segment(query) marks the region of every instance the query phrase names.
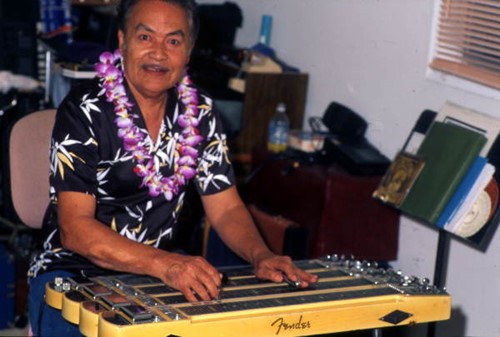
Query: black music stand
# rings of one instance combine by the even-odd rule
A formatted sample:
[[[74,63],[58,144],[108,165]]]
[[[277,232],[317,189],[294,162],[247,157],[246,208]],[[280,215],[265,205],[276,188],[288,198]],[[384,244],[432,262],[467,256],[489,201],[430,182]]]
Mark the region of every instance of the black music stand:
[[[451,234],[443,229],[439,229],[438,239],[438,243],[435,262],[434,277],[434,285],[442,289],[445,286],[446,282],[447,269],[449,256],[449,247]],[[436,322],[428,323],[427,337],[435,337],[436,327]]]
[[[500,221],[500,206],[497,205],[493,215],[484,228],[471,238],[466,239],[440,228],[439,227],[438,241],[435,261],[434,278],[434,285],[439,288],[445,288],[449,256],[450,237],[452,237],[472,247],[481,251],[486,251],[487,248]],[[415,125],[405,143],[402,149],[406,149],[411,142],[412,138],[415,134],[425,135],[436,117],[437,113],[431,110],[424,110],[419,117]],[[489,162],[497,168],[500,168],[500,136],[497,136],[487,156]],[[481,127],[470,124],[466,121],[461,121],[451,118],[452,122],[467,126],[478,131],[485,131]],[[435,337],[436,329],[436,322],[432,322],[428,324],[427,337]],[[500,183],[500,169],[496,169],[494,177]],[[433,228],[437,230],[437,227],[429,224],[425,224]]]

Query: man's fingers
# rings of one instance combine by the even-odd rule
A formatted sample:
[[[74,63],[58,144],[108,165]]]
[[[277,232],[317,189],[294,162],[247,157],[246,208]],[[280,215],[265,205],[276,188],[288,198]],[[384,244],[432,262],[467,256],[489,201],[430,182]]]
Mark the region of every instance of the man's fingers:
[[[198,275],[198,279],[203,289],[201,287],[193,288],[203,300],[216,299],[219,293],[221,283],[221,279],[218,273],[214,276],[208,273],[201,273]],[[201,293],[197,290],[200,289]]]
[[[221,281],[221,279],[218,272],[212,272],[211,268],[196,268],[192,266],[192,268],[183,275],[179,275],[180,281],[184,283],[189,290],[185,291],[190,295],[185,297],[190,301],[206,301],[214,299],[218,297]]]
[[[198,283],[197,283],[192,286],[192,292],[199,302],[200,301],[207,301],[213,299],[207,291],[207,289],[204,284]]]
[[[182,292],[186,299],[191,302],[201,301],[205,301],[217,298],[218,296],[221,284],[221,277],[218,271],[202,257],[185,256],[179,255],[175,263],[170,265],[165,274],[165,282]]]
[[[182,292],[187,301],[192,302],[197,302],[198,300],[195,293],[191,288],[187,288],[187,290],[183,291]]]
[[[270,280],[274,282],[286,282],[295,287],[307,287],[309,284],[317,281],[317,276],[311,274],[295,266],[291,258],[284,256],[273,256],[262,261],[258,264],[256,272],[258,277]]]

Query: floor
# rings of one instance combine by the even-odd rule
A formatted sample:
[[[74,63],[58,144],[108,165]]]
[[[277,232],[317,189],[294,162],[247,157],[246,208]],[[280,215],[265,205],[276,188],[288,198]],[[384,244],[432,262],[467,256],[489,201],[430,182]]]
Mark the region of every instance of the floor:
[[[0,330],[0,336],[4,337],[17,336],[28,336],[28,328],[21,329],[15,328],[11,328],[13,329],[8,329]]]

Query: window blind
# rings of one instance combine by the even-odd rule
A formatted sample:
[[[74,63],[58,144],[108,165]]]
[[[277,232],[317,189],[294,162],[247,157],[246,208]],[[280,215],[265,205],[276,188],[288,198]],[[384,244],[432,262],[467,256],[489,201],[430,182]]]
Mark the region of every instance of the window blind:
[[[500,0],[441,0],[435,49],[436,51],[430,65],[431,68],[448,73],[495,88],[500,90]]]

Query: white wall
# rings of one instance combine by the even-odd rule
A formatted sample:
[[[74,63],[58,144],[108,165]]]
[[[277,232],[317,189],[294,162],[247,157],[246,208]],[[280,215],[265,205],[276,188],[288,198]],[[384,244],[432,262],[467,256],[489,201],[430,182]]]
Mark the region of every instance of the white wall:
[[[489,98],[427,79],[426,75],[434,12],[435,0],[232,0],[241,6],[244,17],[243,27],[238,31],[236,44],[241,47],[252,46],[257,40],[262,14],[273,15],[271,44],[278,56],[286,62],[310,74],[310,82],[305,116],[322,115],[328,104],[334,100],[349,106],[367,119],[369,123],[367,138],[391,159],[399,150],[420,113],[425,109],[439,110],[447,100],[500,118],[500,101]],[[452,239],[447,280],[447,288],[453,299],[454,312],[450,321],[438,324],[438,336],[500,336],[500,323],[498,309],[500,302],[500,268],[497,256],[500,256],[500,233],[497,233],[486,252],[482,253]],[[400,225],[399,258],[393,265],[407,274],[432,278],[437,241],[437,234],[435,230],[403,218]],[[200,3],[222,3],[222,0],[199,0]]]

